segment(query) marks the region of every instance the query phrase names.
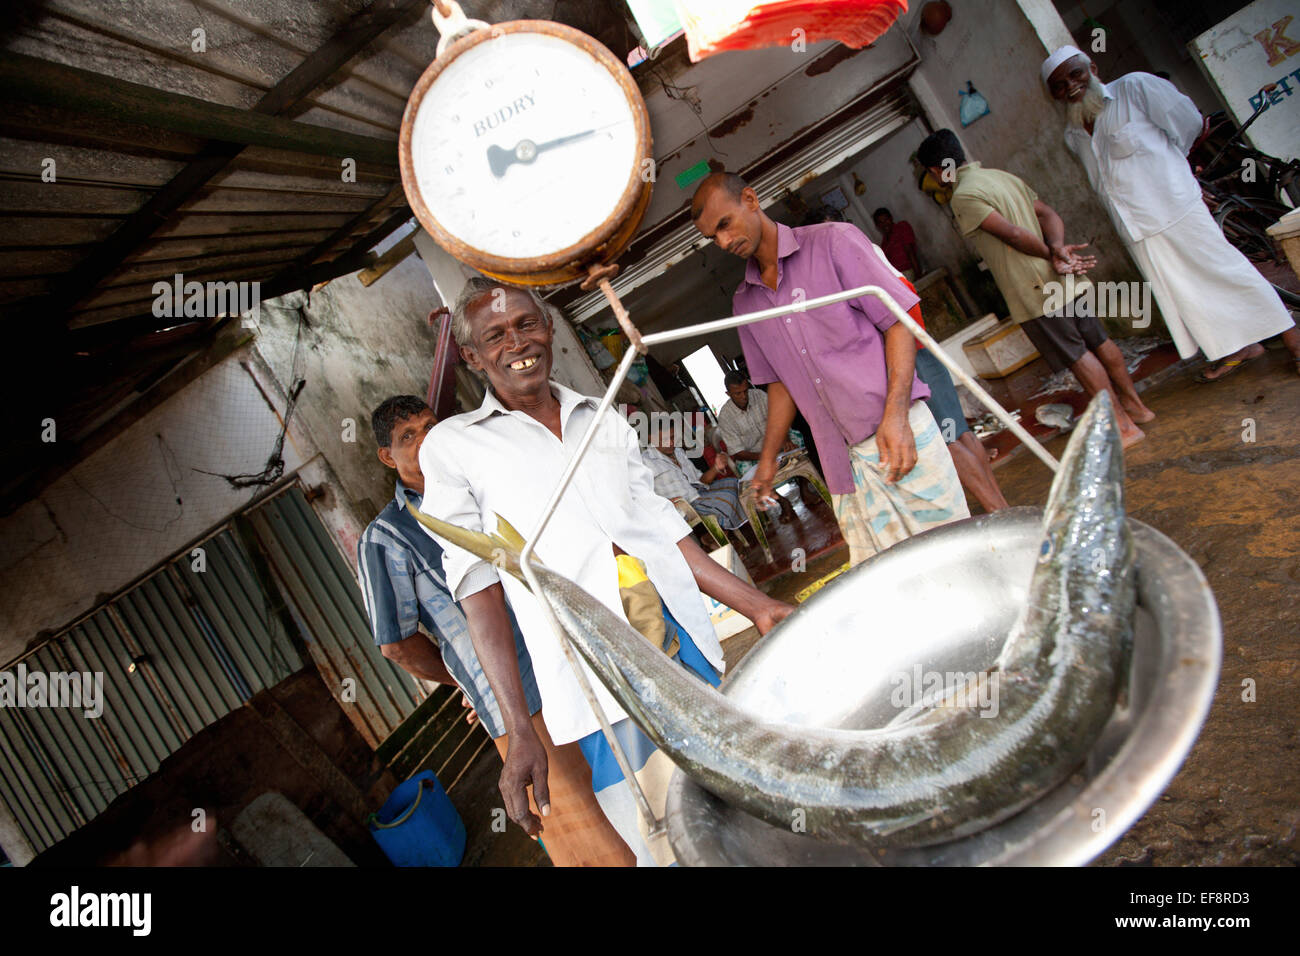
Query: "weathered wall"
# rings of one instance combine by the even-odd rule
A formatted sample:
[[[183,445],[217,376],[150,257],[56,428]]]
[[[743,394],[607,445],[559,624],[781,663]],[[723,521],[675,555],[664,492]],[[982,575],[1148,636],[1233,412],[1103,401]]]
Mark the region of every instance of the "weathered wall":
[[[350,505],[364,525],[392,496],[394,476],[376,458],[376,443],[370,427],[370,415],[377,405],[394,394],[426,395],[431,374],[436,333],[427,326],[428,312],[441,304],[427,269],[417,256],[410,256],[370,287],[362,286],[356,273],[334,280],[313,294],[297,293],[262,304],[256,345],[285,391],[299,375],[307,380],[295,412],[337,475],[340,499]],[[299,309],[307,319],[298,342]]]
[[[63,475],[37,497],[0,521],[0,647],[0,663],[16,657],[43,630],[62,627],[144,573],[266,490],[258,486],[235,488],[221,476],[261,473],[280,433],[283,401],[257,355],[247,346],[203,374]],[[292,423],[283,448],[286,475],[316,454],[309,437]]]
[[[302,479],[325,492],[314,505],[351,564],[358,533],[392,495],[392,475],[377,461],[369,414],[382,399],[397,393],[426,394],[435,338],[425,318],[439,302],[427,269],[412,256],[368,289],[353,274],[336,280],[309,298],[303,292],[262,304],[258,320],[244,320],[254,341],[199,377],[56,481],[39,497],[0,521],[0,589],[21,598],[0,605],[0,662],[18,655],[41,630],[61,628],[248,503],[264,488],[235,489],[219,476],[261,473],[279,432],[286,395],[298,377],[306,378],[284,450],[286,476],[314,459]],[[307,320],[298,339],[299,305]]]

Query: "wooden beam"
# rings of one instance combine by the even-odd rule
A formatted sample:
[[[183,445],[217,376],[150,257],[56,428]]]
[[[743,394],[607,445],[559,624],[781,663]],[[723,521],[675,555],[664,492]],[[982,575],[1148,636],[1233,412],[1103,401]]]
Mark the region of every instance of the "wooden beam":
[[[400,181],[383,197],[378,200],[365,210],[350,219],[337,229],[301,256],[301,264],[311,264],[327,252],[353,235],[357,229],[368,223],[385,210],[399,203],[406,212],[407,217],[412,215],[405,203],[405,194]]]
[[[368,252],[373,246],[393,232],[414,215],[409,207],[404,206],[380,225],[355,241],[346,253],[332,260],[315,264],[310,252],[299,258],[263,287],[262,298],[267,299],[315,284],[299,280],[296,276],[312,274],[316,269],[327,269],[335,263],[343,263],[365,258],[365,264],[354,268],[335,270],[332,279],[371,265],[376,261],[376,257]]]
[[[365,268],[373,264],[377,257],[367,251],[368,246],[359,251],[354,249],[336,259],[312,266],[286,270],[261,286],[261,299],[265,301],[297,290],[308,289],[320,283],[340,277]]]
[[[336,32],[266,94],[256,107],[260,113],[279,113],[296,104],[348,62],[363,48],[402,19],[411,9],[428,7],[428,0],[377,0],[355,14]]]
[[[197,136],[235,148],[230,156],[249,144],[342,158],[347,157],[393,166],[397,165],[396,141],[360,135],[265,114],[260,111],[229,107],[186,95],[174,93],[13,52],[0,52],[0,87],[6,99],[56,108],[67,108],[97,116]]]
[[[385,275],[411,254],[415,252],[414,234],[407,236],[379,257],[373,266],[359,272],[359,281],[364,287],[369,287]]]
[[[105,345],[189,320],[152,316],[153,297],[123,304],[114,310],[103,309],[104,316],[74,316],[76,324],[66,330],[65,339],[73,349],[93,350]],[[296,290],[310,288],[315,285],[371,266],[377,257],[367,252],[368,246],[360,252],[351,251],[333,260],[310,267],[287,267],[269,281],[260,280],[259,299],[263,302]]]
[[[191,163],[134,213],[61,283],[52,299],[43,296],[17,314],[47,315],[49,310],[64,313],[119,265],[175,211],[224,168],[248,144],[352,159],[396,167],[396,143],[277,118],[334,74],[367,45],[426,0],[377,0],[348,19],[333,36],[272,87],[250,111],[239,110],[12,53],[0,53],[0,87],[10,100],[33,102],[55,109],[70,108],[134,125],[144,124],[203,137],[209,144]],[[232,141],[223,141],[222,128],[228,136],[257,123],[268,135],[275,130],[291,138],[256,142],[245,133]],[[304,148],[303,136],[316,137],[318,149]]]

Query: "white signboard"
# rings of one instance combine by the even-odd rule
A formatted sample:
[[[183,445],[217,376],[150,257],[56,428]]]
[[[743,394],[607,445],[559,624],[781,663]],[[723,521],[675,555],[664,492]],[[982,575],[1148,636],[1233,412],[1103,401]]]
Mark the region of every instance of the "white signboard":
[[[1245,123],[1262,103],[1265,107],[1246,134],[1247,139],[1260,151],[1288,160],[1300,157],[1300,7],[1295,0],[1257,0],[1191,41],[1190,48],[1239,126]],[[1260,94],[1261,88],[1273,82],[1278,86],[1272,93]]]

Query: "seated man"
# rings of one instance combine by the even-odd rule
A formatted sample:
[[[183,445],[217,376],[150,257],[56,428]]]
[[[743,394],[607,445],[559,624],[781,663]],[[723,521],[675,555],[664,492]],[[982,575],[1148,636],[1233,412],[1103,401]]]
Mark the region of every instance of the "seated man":
[[[724,382],[729,399],[718,411],[718,434],[726,446],[726,450],[739,471],[740,477],[744,478],[757,466],[766,431],[768,416],[768,402],[766,392],[751,386],[746,376],[736,370],[726,374]],[[785,520],[794,519],[793,508],[784,496],[773,494]],[[787,438],[781,448],[782,452],[794,449],[794,443]]]
[[[426,485],[417,460],[422,441],[437,422],[432,410],[417,396],[395,396],[381,403],[371,416],[380,461],[398,473],[395,497],[369,525],[358,542],[358,569],[363,598],[376,643],[384,656],[418,678],[458,686],[504,758],[509,740],[497,701],[475,653],[462,609],[453,600],[442,575],[442,549],[406,509],[408,501],[419,508]],[[576,746],[548,748],[555,803],[566,812],[553,814],[548,823],[545,847],[554,865],[629,865],[633,858],[630,850],[605,818],[592,794],[589,767]],[[513,614],[506,612],[527,712],[540,722],[541,699],[535,682],[532,664]],[[438,639],[436,643],[418,630],[419,624]]]
[[[739,530],[748,519],[740,504],[738,479],[734,477],[721,477],[717,465],[701,473],[678,444],[675,424],[670,422],[658,430],[653,442],[644,450],[643,457],[654,476],[655,492],[669,499],[682,498],[700,514],[715,517],[724,529],[740,534]]]
[[[736,463],[742,478],[754,468],[758,462],[766,429],[768,413],[767,396],[763,391],[752,387],[745,376],[736,370],[726,373],[724,381],[729,400],[723,404],[718,413],[718,431],[728,453]]]
[[[533,291],[475,277],[460,295],[453,313],[453,334],[468,366],[486,377],[489,389],[478,410],[449,418],[435,427],[419,453],[427,491],[421,510],[443,521],[475,532],[496,531],[498,514],[525,535],[533,532],[585,432],[595,421],[599,428],[535,550],[538,559],[588,592],[701,679],[717,684],[723,663],[721,648],[708,616],[701,590],[752,620],[763,634],[793,610],[726,571],[700,548],[671,502],[656,494],[633,428],[611,409],[596,420],[597,402],[551,381],[553,330],[547,309]],[[462,549],[445,542],[443,565],[449,589],[463,604],[476,650],[499,702],[510,738],[500,785],[509,817],[534,835],[551,809],[547,754],[539,737],[546,732],[559,745],[577,741],[592,767],[592,784],[603,809],[643,864],[672,862],[665,839],[649,844],[642,835],[634,801],[577,678],[538,601],[521,582]],[[661,813],[671,761],[653,746],[584,665],[598,704],[608,717],[656,813]],[[531,723],[506,609],[506,595],[518,618],[533,664],[545,714],[544,725]],[[528,786],[540,815],[530,810]]]

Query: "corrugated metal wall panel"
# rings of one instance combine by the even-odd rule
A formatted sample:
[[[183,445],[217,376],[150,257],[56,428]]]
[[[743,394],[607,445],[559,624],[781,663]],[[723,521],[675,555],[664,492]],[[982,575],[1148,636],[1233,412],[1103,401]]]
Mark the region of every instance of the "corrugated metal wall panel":
[[[29,759],[22,758],[31,752],[30,736],[23,729],[20,710],[0,710],[0,740],[4,745],[0,750],[0,760],[4,761],[3,790],[7,806],[23,828],[28,839],[37,849],[49,845],[77,826],[59,798],[49,799],[50,788],[44,783],[46,778],[39,765]]]
[[[425,695],[412,676],[385,658],[373,643],[358,585],[349,568],[298,488],[293,488],[266,503],[248,516],[329,689],[366,739],[376,748],[418,705]],[[350,677],[354,682],[355,701],[344,699],[343,682]]]
[[[173,561],[128,592],[37,649],[23,660],[28,673],[90,672],[102,675],[103,714],[92,720],[69,708],[0,708],[0,795],[37,851],[45,849],[103,811],[114,798],[156,770],[160,763],[192,736],[258,692],[279,682],[303,666],[299,654],[270,608],[269,600],[235,535],[227,528],[203,543],[207,565],[200,572],[189,553]],[[132,674],[128,669],[133,659],[142,659]]]
[[[119,632],[119,624],[102,612],[70,631],[62,643],[82,669],[103,674],[104,700],[119,702],[110,716],[106,703],[104,708],[111,724],[96,728],[93,734],[110,738],[105,744],[105,750],[114,756],[111,765],[121,767],[123,762],[138,769],[155,765],[179,744],[180,739],[168,723],[161,726],[146,716],[154,705],[153,696],[143,681],[133,680],[126,670],[131,654]]]
[[[293,673],[301,664],[277,617],[271,612],[256,580],[231,534],[223,534],[204,543],[205,559],[212,574],[196,571],[192,563],[174,566],[173,572],[183,576],[209,619],[225,621],[232,639],[229,647],[246,674],[253,676],[265,686],[271,686]],[[270,642],[259,639],[263,633],[274,633],[278,638]]]
[[[0,708],[0,796],[39,852],[102,812],[113,799],[150,774],[186,740],[257,693],[297,671],[303,663],[275,608],[282,599],[336,700],[372,746],[377,746],[415,710],[425,694],[415,679],[383,657],[372,641],[356,579],[300,491],[295,486],[256,507],[247,517],[274,581],[264,581],[238,535],[227,527],[201,543],[202,557],[190,550],[23,659],[29,673],[88,672],[102,674],[104,713],[94,720],[66,708]],[[450,732],[430,743],[443,765],[456,764],[480,743],[474,733]],[[352,678],[355,700],[345,700],[344,679]]]

